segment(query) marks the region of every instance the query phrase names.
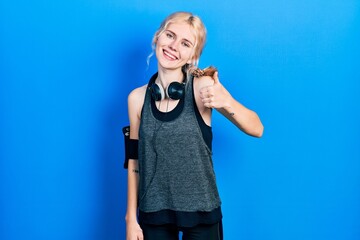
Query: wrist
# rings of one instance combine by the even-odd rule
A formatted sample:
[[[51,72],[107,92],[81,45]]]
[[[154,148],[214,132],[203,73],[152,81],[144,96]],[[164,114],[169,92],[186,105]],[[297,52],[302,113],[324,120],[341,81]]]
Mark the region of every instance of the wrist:
[[[126,223],[137,222],[137,216],[134,214],[126,214],[125,219]]]
[[[229,96],[224,100],[223,107],[222,106],[223,110],[224,110],[228,113],[229,113],[233,112],[232,108],[233,109],[232,105],[233,106],[232,102],[233,100],[232,96],[229,93]]]

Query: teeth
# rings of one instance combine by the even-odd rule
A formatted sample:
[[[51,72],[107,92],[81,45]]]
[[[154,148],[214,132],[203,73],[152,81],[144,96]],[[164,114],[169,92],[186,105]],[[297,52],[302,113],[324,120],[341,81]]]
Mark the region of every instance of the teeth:
[[[163,50],[164,54],[174,60],[178,59],[177,58],[177,57],[169,53],[165,50],[164,51]]]

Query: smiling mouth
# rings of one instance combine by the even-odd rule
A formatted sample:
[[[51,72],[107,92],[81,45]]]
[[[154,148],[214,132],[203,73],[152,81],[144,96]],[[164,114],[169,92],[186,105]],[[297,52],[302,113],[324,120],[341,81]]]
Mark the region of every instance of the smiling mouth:
[[[164,49],[163,48],[163,53],[167,59],[172,60],[177,60],[178,58],[174,55],[170,53]]]

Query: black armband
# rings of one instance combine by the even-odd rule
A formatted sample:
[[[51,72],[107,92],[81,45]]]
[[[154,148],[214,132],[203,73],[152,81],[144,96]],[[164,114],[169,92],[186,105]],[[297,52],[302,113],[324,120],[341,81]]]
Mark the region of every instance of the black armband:
[[[124,139],[125,145],[125,155],[124,168],[127,169],[128,167],[128,163],[129,159],[138,159],[138,140],[136,139],[130,139],[130,128],[131,127],[127,126],[123,128]]]

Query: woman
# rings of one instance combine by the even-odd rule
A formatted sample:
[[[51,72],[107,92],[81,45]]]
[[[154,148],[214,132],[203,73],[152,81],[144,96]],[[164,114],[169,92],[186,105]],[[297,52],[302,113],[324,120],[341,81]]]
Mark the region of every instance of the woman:
[[[131,145],[132,153],[128,162],[128,203],[126,217],[127,240],[136,240],[140,239],[151,240],[167,240],[178,239],[179,231],[183,232],[183,239],[221,239],[221,203],[216,185],[211,156],[211,143],[212,139],[211,124],[211,114],[213,108],[219,111],[244,132],[255,137],[262,137],[263,127],[259,118],[256,113],[248,109],[234,99],[219,81],[218,74],[214,68],[199,70],[197,66],[206,38],[206,30],[202,22],[198,17],[186,12],[176,12],[167,17],[153,37],[153,46],[158,62],[158,71],[150,80],[148,84],[134,90],[129,94],[128,101]]]

